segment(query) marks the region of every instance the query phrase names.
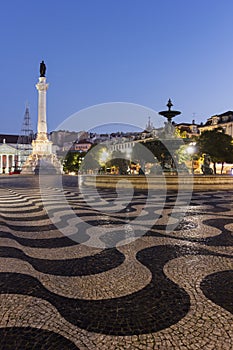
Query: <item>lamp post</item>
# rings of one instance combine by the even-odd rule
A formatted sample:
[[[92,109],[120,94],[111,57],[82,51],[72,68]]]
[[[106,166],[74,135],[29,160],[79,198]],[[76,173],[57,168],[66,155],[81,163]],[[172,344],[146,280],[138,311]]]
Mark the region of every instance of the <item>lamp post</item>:
[[[102,167],[101,171],[104,171],[105,174],[106,171],[106,163],[109,157],[109,153],[108,151],[104,149],[101,154],[99,159]]]
[[[196,142],[191,142],[187,148],[186,150],[189,155],[190,155],[191,159],[191,173],[194,174],[193,160],[193,156],[196,151],[196,146],[195,148]]]

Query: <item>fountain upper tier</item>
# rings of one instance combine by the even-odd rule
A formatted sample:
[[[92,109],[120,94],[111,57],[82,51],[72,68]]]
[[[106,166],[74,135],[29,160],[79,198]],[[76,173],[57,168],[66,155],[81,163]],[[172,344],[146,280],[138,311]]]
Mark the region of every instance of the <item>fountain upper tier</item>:
[[[171,101],[171,99],[169,99],[167,105],[168,109],[167,111],[163,111],[159,112],[159,114],[165,117],[166,119],[167,117],[168,122],[171,122],[174,117],[182,113],[179,111],[171,110],[171,108],[173,105]]]

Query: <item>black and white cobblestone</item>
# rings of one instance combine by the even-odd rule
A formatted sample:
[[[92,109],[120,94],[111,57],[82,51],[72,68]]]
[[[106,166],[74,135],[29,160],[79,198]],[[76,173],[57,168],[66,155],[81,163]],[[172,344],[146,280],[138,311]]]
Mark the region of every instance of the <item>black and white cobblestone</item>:
[[[127,210],[121,209],[117,211],[105,213],[100,201],[92,208],[91,203],[96,202],[89,191],[90,202],[85,202],[72,179],[65,179],[64,192],[68,201],[76,214],[91,225],[94,233],[95,227],[105,226],[103,240],[116,242],[116,247],[105,249],[88,246],[89,232],[83,232],[83,243],[79,243],[62,234],[51,221],[42,203],[37,177],[4,177],[0,182],[0,350],[44,349],[49,350],[83,349],[94,350],[118,350],[122,349],[165,350],[175,349],[188,350],[233,350],[233,201],[233,191],[210,191],[194,193],[185,217],[181,218],[182,205],[174,209],[176,194],[172,192],[167,194],[166,202],[162,212],[158,206],[159,201],[155,191],[156,204],[148,207],[150,214],[142,211],[147,193],[141,192],[135,193]],[[128,244],[126,235],[119,232],[118,225],[129,224],[140,213],[140,220],[136,234],[138,238]],[[69,218],[69,214],[62,211],[62,204],[51,201],[48,197],[49,214],[54,215],[65,224]],[[111,190],[97,190],[107,202],[116,201],[116,193]],[[140,232],[144,230],[144,225],[151,225],[151,215],[152,211],[156,220],[150,229],[141,236]],[[164,230],[169,219],[171,224],[177,223],[175,230]]]

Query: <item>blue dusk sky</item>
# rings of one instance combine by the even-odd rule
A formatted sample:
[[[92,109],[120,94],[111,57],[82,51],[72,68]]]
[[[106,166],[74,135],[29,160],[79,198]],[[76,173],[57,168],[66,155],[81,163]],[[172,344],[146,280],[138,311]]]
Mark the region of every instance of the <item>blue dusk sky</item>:
[[[48,131],[54,130],[72,115],[77,113],[76,126],[78,130],[88,129],[104,123],[114,123],[123,122],[138,125],[147,124],[149,114],[152,122],[156,125],[156,114],[150,113],[150,110],[160,111],[166,109],[167,99],[171,98],[175,108],[183,113],[174,120],[178,122],[205,122],[208,117],[233,109],[233,27],[232,23],[233,7],[233,0],[39,0],[9,0],[1,2],[0,23],[0,35],[1,50],[0,61],[1,73],[0,96],[1,133],[19,133],[22,127],[26,103],[29,104],[32,126],[36,132],[37,110],[37,92],[35,85],[38,81],[40,61],[44,60],[47,67],[46,75],[49,86],[47,94],[47,109]],[[110,102],[124,102],[145,106],[145,112],[123,117],[110,113],[102,119],[101,114],[95,113],[82,114],[77,112],[91,106]]]

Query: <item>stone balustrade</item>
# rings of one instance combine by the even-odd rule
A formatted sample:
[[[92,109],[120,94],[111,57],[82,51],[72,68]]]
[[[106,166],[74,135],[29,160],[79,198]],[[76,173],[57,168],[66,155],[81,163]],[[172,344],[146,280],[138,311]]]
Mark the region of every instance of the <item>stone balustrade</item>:
[[[197,175],[193,176],[189,175],[169,176],[170,175],[158,176],[144,176],[136,175],[138,176],[108,175],[99,175],[95,176],[91,175],[82,175],[82,182],[84,185],[100,187],[111,188],[115,188],[117,183],[118,187],[124,188],[128,188],[133,186],[136,189],[158,189],[165,188],[165,185],[167,190],[202,190],[233,190],[233,176],[229,175]]]

